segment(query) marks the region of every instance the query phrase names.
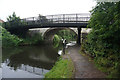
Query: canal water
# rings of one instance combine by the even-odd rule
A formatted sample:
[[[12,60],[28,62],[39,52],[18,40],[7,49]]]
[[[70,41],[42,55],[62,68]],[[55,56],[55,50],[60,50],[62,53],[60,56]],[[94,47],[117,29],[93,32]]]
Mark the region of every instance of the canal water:
[[[56,48],[53,46],[48,45],[45,45],[41,46],[26,46],[22,47],[14,48],[3,49],[2,52],[2,69],[0,67],[0,73],[1,71],[2,70],[2,78],[44,78],[44,74],[50,71],[50,70],[54,65],[55,63],[58,59],[60,55],[58,53],[62,52],[61,51],[60,48]]]

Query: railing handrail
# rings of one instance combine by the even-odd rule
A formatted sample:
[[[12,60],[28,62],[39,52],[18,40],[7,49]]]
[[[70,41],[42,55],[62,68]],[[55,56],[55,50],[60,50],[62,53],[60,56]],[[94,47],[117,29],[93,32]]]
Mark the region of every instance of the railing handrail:
[[[82,23],[80,22],[84,23],[85,21],[85,23],[89,21],[90,17],[91,14],[87,13],[82,14],[84,13],[81,13],[77,14],[65,14],[51,15],[44,16],[40,15],[36,17],[30,17],[21,19],[19,20],[23,21],[27,23],[25,24],[20,23],[19,25],[29,25],[34,24],[32,25],[38,24],[42,24],[46,23],[44,24],[48,23],[47,24],[62,23]],[[13,20],[12,22],[14,22]]]
[[[77,13],[75,14],[61,14],[51,15],[41,16],[42,17],[50,17],[51,16],[51,17],[63,15],[67,16],[70,15],[89,15],[90,16],[92,14],[88,13]],[[26,19],[30,19],[34,17],[29,17],[27,18],[23,18],[23,20]],[[39,16],[37,16],[33,18],[38,18]]]

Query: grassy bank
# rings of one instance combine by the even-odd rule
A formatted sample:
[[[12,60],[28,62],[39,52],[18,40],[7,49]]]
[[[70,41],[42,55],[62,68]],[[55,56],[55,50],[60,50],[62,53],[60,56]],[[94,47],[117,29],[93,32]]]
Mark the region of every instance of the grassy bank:
[[[74,69],[72,61],[67,59],[61,59],[60,57],[59,61],[57,61],[53,68],[50,70],[51,71],[45,74],[45,78],[72,78],[73,77],[73,73]]]
[[[9,47],[20,46],[33,45],[43,44],[44,42],[42,37],[40,33],[39,35],[39,33],[31,37],[21,38],[19,38],[19,37],[15,35],[11,35],[10,32],[7,31],[7,30],[0,26],[2,33],[0,33],[1,34],[0,37],[2,40],[2,47],[4,48]]]
[[[7,30],[0,26],[2,33],[1,34],[3,35],[0,35],[0,38],[2,38],[2,47],[16,46],[18,46],[23,40],[14,35],[11,35]]]

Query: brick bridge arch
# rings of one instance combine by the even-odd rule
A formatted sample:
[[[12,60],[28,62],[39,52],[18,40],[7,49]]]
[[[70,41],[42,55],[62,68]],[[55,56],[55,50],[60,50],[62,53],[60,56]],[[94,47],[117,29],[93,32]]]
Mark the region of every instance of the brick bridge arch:
[[[29,29],[29,32],[28,32],[31,36],[35,34],[36,33],[41,33],[44,38],[45,39],[49,39],[49,37],[51,41],[52,39],[54,34],[60,30],[66,30],[64,29],[69,30],[76,34],[78,38],[78,29],[76,28],[69,28],[63,27],[65,28],[61,27],[63,28],[56,27],[54,28],[37,28]],[[80,35],[81,37],[81,41],[84,35],[85,34],[89,33],[91,29],[89,28],[85,29],[87,28],[82,28],[81,31],[82,35]],[[53,33],[50,37],[49,33]],[[48,35],[48,36],[47,37],[47,35]]]
[[[47,40],[52,41],[54,36],[54,33],[55,35],[58,31],[63,30],[69,30],[75,34],[77,36],[78,32],[77,33],[77,28],[50,28],[48,29],[42,34],[45,40]],[[76,37],[76,38],[77,38],[77,37]]]

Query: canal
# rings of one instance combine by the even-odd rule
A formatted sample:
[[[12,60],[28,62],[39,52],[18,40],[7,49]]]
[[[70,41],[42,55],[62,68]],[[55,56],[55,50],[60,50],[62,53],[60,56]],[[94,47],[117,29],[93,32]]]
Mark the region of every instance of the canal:
[[[56,48],[54,46],[50,45],[44,45],[40,46],[24,46],[16,48],[14,47],[15,48],[11,48],[3,49],[2,52],[2,69],[0,67],[0,70],[2,70],[2,74],[2,78],[44,78],[44,74],[50,71],[50,70],[54,65],[55,63],[58,59],[60,55],[57,53],[61,52],[61,51],[60,47]]]

